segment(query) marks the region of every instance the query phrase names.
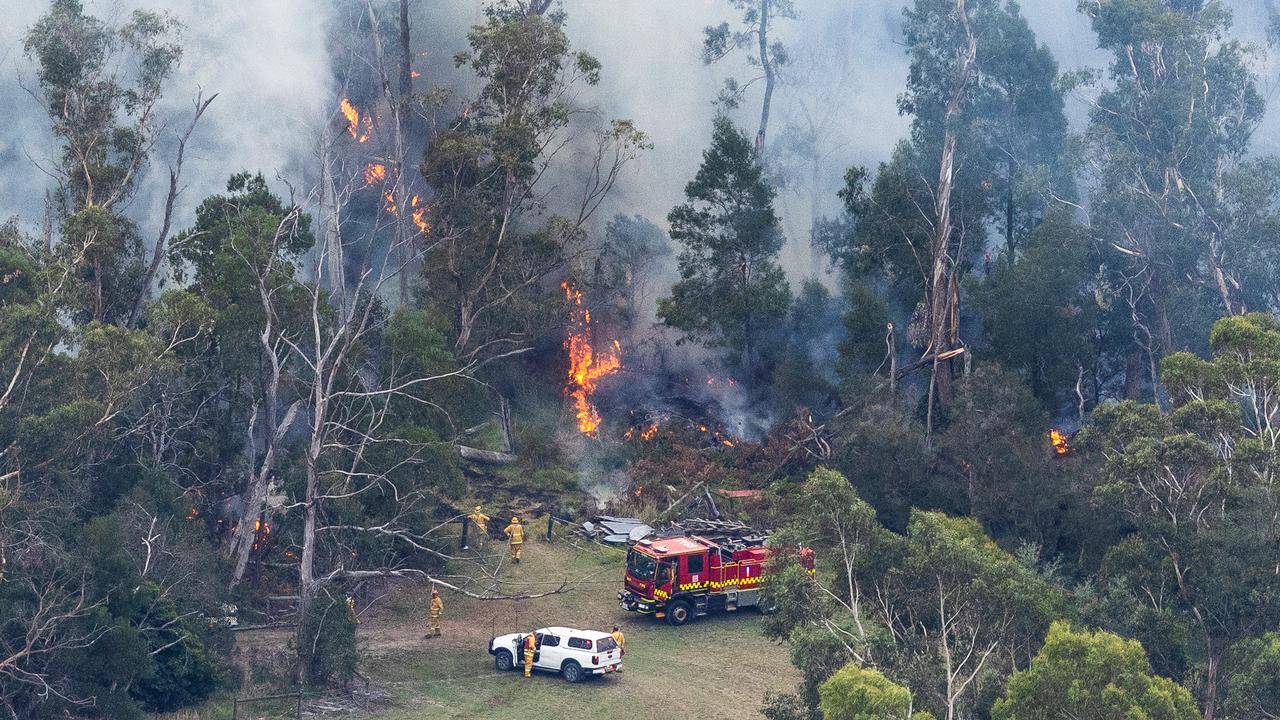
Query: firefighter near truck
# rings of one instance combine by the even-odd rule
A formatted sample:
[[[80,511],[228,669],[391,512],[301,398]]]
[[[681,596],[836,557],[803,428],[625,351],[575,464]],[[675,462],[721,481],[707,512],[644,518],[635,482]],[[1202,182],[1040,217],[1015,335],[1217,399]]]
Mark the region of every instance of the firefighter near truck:
[[[623,589],[618,595],[620,605],[626,610],[664,618],[670,625],[681,626],[696,618],[718,611],[735,611],[742,608],[760,607],[770,551],[766,546],[767,534],[741,524],[707,520],[690,520],[636,540],[628,549]]]

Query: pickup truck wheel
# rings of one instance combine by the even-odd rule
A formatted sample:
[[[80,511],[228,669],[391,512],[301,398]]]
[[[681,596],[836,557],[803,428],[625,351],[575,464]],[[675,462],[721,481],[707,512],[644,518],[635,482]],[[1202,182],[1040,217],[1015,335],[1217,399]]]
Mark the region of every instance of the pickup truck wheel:
[[[566,681],[573,683],[581,682],[584,678],[584,673],[580,665],[576,661],[570,660],[565,662],[562,668],[562,674]]]
[[[499,650],[495,655],[495,669],[501,672],[506,672],[514,669],[514,662],[512,654],[506,650]]]
[[[673,626],[682,626],[691,620],[693,616],[692,608],[687,601],[677,601],[668,605],[666,611],[666,618],[668,623]]]

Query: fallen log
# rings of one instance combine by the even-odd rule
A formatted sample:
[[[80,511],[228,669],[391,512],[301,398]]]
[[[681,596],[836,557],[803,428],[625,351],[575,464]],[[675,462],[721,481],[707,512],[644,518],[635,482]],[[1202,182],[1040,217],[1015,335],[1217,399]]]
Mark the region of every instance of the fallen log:
[[[486,450],[471,447],[459,444],[458,446],[459,453],[462,458],[476,462],[498,465],[504,465],[514,463],[517,459],[516,455],[510,453]]]
[[[936,361],[942,362],[967,353],[967,348],[961,347],[931,355],[928,355],[916,362],[897,370],[894,374],[895,380],[899,380],[910,373],[929,365]]]

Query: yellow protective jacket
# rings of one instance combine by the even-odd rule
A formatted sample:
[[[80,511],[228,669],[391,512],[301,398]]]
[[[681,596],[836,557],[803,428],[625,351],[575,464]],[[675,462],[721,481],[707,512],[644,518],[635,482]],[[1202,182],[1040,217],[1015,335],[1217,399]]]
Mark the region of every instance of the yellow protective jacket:
[[[621,630],[617,630],[619,631],[612,632],[611,635],[617,644],[619,648],[623,648],[625,643],[625,637]]]
[[[429,612],[430,612],[431,617],[439,617],[442,615],[444,607],[441,597],[437,596],[431,599]]]
[[[517,523],[512,523],[505,528],[504,532],[509,538],[511,544],[522,544],[524,539],[524,529],[522,525]]]
[[[490,518],[486,515],[480,512],[474,512],[468,515],[469,520],[483,532],[487,530],[487,524]]]

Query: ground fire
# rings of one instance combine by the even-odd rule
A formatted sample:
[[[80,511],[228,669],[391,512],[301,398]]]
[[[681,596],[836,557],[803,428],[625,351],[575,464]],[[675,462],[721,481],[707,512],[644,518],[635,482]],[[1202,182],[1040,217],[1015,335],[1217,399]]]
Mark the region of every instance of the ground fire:
[[[1057,455],[1065,455],[1070,452],[1071,447],[1067,436],[1057,429],[1054,428],[1049,430],[1048,435],[1052,446]]]
[[[594,347],[590,310],[584,305],[581,291],[576,290],[567,282],[562,282],[561,286],[570,304],[571,320],[564,346],[567,352],[570,364],[566,391],[574,401],[578,430],[585,434],[595,434],[600,424],[600,416],[592,400],[599,379],[616,373],[621,367],[621,346],[615,339],[606,350],[598,353]]]

